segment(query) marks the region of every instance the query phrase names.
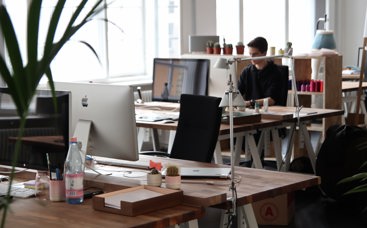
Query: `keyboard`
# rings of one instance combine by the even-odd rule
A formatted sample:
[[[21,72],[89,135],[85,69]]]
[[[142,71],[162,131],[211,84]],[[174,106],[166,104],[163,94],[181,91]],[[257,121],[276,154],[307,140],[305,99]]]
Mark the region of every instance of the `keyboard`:
[[[11,189],[10,195],[14,197],[21,198],[28,198],[34,196],[35,196],[36,191],[33,189],[23,187],[19,186],[13,186]],[[0,195],[6,195],[8,190],[8,184],[6,183],[1,183],[0,186]]]
[[[157,113],[141,114],[137,114],[136,116],[136,120],[139,121],[154,122],[166,120],[174,120],[172,121],[178,120],[179,116],[179,112],[168,112],[164,113]]]
[[[104,165],[119,166],[117,167],[132,168],[148,170],[149,169],[149,165],[147,164],[138,163],[138,162],[122,160],[109,158],[97,156],[92,157],[94,158],[98,165],[99,164]]]

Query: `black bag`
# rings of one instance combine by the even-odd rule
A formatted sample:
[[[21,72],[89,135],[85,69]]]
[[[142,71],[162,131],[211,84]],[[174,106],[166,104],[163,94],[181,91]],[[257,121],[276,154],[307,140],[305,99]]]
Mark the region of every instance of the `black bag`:
[[[316,175],[321,176],[321,188],[327,196],[336,199],[342,199],[343,195],[350,186],[337,184],[342,179],[351,176],[361,171],[360,168],[365,161],[367,161],[367,130],[356,126],[342,125],[334,125],[327,130],[325,139],[318,154],[316,164]]]

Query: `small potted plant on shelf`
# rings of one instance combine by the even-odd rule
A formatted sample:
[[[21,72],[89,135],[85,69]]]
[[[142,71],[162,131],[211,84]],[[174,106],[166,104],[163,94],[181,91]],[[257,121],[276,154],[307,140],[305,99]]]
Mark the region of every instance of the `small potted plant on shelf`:
[[[166,187],[172,189],[180,189],[181,183],[181,178],[179,170],[179,167],[175,165],[169,165],[166,170],[165,181]]]
[[[224,54],[228,55],[232,55],[233,51],[233,45],[231,44],[225,44],[224,47],[224,51],[223,49],[224,53]]]
[[[156,168],[152,168],[150,172],[148,173],[147,174],[147,185],[160,187],[162,182],[162,176],[160,172]]]
[[[221,47],[219,42],[216,42],[214,43],[213,54],[221,54]]]
[[[239,56],[240,55],[244,54],[244,51],[245,47],[243,43],[244,42],[239,41],[236,46],[236,52]]]
[[[206,44],[206,53],[209,54],[213,54],[214,50],[214,42],[212,40],[208,40]]]

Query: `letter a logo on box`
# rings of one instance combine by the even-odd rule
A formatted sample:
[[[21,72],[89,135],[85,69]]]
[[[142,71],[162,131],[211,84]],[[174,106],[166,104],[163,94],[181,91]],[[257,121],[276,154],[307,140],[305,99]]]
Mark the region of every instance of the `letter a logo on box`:
[[[278,216],[278,210],[275,204],[269,203],[264,203],[260,209],[260,215],[263,220],[267,221],[271,221],[275,220]]]

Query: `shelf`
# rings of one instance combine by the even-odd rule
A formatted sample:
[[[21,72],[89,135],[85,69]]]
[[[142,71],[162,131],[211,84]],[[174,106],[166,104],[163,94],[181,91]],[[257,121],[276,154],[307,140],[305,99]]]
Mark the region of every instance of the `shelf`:
[[[297,94],[300,95],[324,95],[324,93],[322,92],[311,92],[297,91]],[[294,94],[294,93],[291,89],[290,91],[289,89],[288,94]]]

